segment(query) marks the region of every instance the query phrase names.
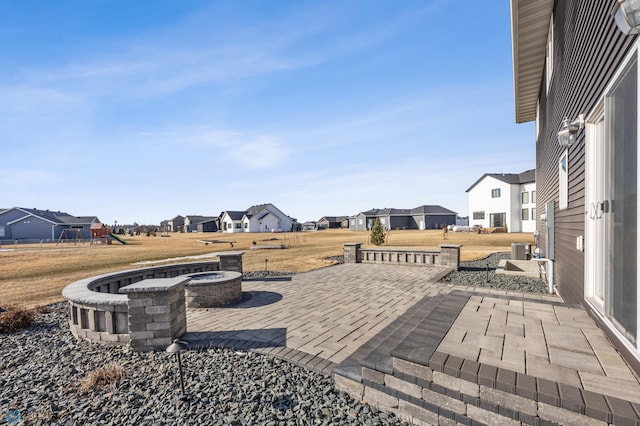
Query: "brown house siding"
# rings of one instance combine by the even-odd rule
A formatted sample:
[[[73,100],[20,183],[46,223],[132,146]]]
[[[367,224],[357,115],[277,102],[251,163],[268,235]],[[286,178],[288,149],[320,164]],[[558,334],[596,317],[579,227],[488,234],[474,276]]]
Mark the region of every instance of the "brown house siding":
[[[568,209],[558,210],[558,164],[562,150],[557,143],[557,132],[564,117],[574,119],[581,113],[589,114],[600,99],[606,87],[636,38],[623,35],[617,28],[610,14],[612,2],[600,1],[566,0],[556,2],[554,9],[554,62],[551,86],[547,96],[545,75],[540,90],[539,133],[536,147],[537,163],[536,169],[537,191],[537,228],[539,232],[539,245],[545,256],[545,223],[539,220],[547,202],[555,201],[555,229],[554,247],[556,264],[555,275],[558,292],[567,302],[578,303],[583,301],[584,273],[584,254],[576,249],[576,238],[585,234],[585,157],[584,132],[580,132],[575,144],[569,150],[569,180]]]

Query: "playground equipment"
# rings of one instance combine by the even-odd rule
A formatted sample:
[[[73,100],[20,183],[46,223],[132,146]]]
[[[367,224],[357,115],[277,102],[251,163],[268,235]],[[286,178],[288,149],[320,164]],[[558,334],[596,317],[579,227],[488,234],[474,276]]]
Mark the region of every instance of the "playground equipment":
[[[126,241],[125,241],[120,238],[115,234],[113,233],[109,233],[108,238],[116,241],[120,243],[121,244],[127,244]]]
[[[91,239],[90,244],[108,243],[107,237],[109,233],[108,229],[106,225],[101,223],[95,223],[90,226],[91,232]]]
[[[75,243],[73,244],[84,243],[84,239],[82,233],[80,229],[63,229],[56,243],[56,245],[60,244],[64,244],[64,242],[70,242],[72,239]],[[70,235],[70,233],[74,234],[76,235]]]
[[[95,223],[91,225],[91,244],[99,244],[103,243],[106,244],[110,244],[114,240],[122,244],[126,244],[126,242],[118,237],[112,232],[110,232],[109,228],[105,224],[101,223]]]

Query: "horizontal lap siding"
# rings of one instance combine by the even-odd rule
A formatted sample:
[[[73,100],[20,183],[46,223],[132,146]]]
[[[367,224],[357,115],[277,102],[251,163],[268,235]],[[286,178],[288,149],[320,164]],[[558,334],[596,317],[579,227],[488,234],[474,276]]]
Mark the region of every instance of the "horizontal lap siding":
[[[585,214],[585,147],[584,132],[579,133],[575,144],[569,150],[569,176],[568,209],[558,211],[558,163],[562,151],[557,142],[557,132],[564,117],[574,119],[581,113],[588,115],[601,99],[605,88],[629,50],[635,39],[624,35],[618,30],[610,13],[612,2],[598,1],[566,0],[557,1],[554,10],[554,63],[551,87],[547,96],[544,80],[541,87],[539,119],[539,133],[536,147],[537,161],[536,175],[537,183],[537,216],[543,215],[545,203],[555,201],[555,277],[559,292],[567,302],[574,303],[583,301],[584,273],[584,254],[576,249],[576,237],[584,236]],[[539,244],[542,251],[545,247],[545,223],[538,221],[537,228],[540,233]]]

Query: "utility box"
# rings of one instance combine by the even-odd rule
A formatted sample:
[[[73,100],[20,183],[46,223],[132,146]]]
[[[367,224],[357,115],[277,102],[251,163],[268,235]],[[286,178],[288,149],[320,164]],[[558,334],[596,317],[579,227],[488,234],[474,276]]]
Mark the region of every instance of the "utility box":
[[[511,260],[529,260],[530,256],[531,245],[523,243],[511,243]]]

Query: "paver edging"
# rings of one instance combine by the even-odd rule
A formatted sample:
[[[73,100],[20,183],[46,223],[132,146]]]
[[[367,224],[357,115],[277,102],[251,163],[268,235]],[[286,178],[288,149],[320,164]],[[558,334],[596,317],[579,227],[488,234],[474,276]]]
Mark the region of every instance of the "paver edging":
[[[509,394],[513,395],[512,402],[503,406],[499,404],[492,404],[498,413],[501,407],[509,409],[520,401],[528,399],[536,403],[538,407],[542,405],[555,407],[573,413],[589,417],[591,413],[597,414],[595,419],[607,421],[617,417],[619,421],[640,423],[640,412],[636,411],[640,406],[631,402],[572,386],[548,380],[469,360],[464,360],[476,363],[480,366],[475,374],[467,372],[463,379],[479,385],[485,389],[492,389],[506,397]],[[445,374],[445,366],[450,355],[436,351],[433,356],[435,362],[428,365],[433,371]],[[513,386],[513,392],[505,391],[502,383],[497,380],[499,376],[515,377],[515,383],[508,385]],[[483,401],[482,392],[476,402],[480,405]],[[523,414],[531,416],[531,411]],[[610,402],[615,401],[616,405]],[[637,407],[635,411],[633,407]]]

